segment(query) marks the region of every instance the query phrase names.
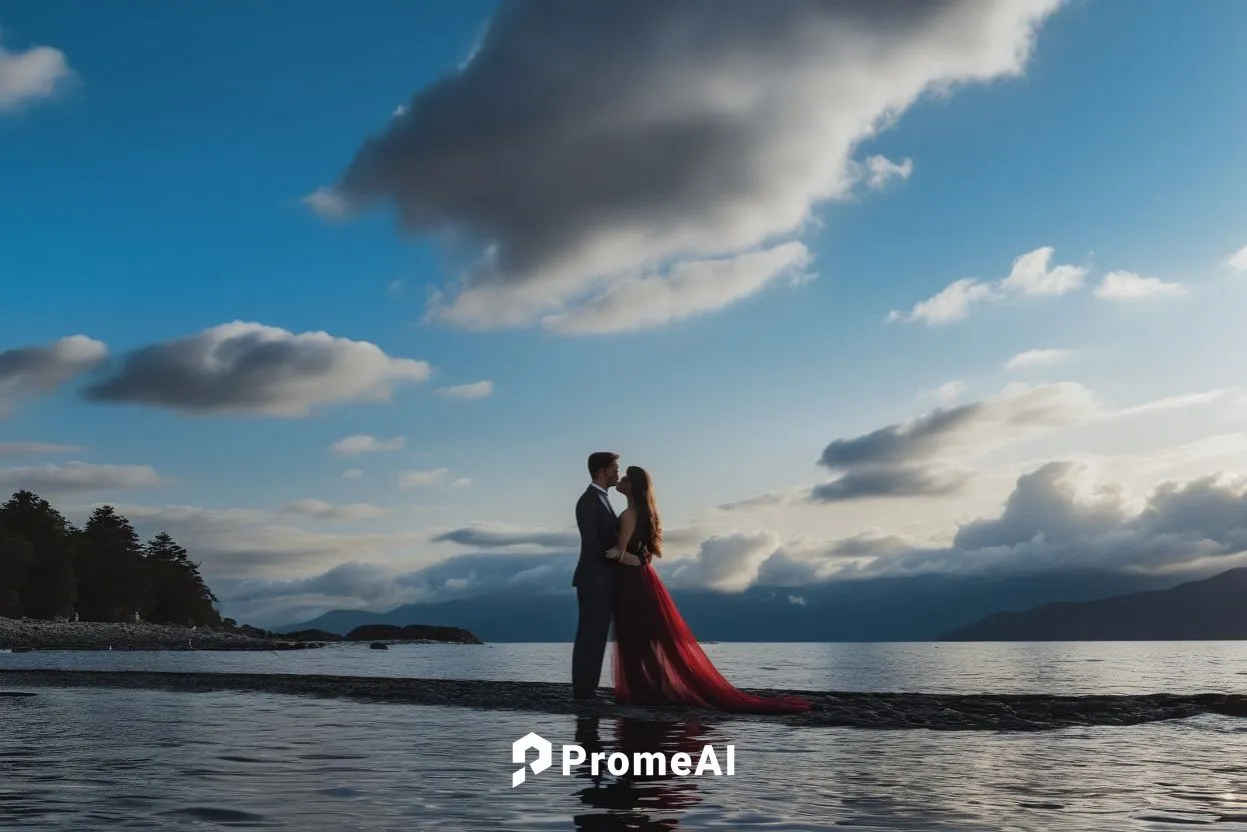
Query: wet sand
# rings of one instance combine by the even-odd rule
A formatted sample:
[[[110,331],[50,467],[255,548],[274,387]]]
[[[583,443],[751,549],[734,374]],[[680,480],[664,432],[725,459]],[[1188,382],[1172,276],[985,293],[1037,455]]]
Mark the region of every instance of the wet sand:
[[[794,694],[810,699],[815,710],[800,715],[737,715],[679,707],[648,708],[616,706],[607,690],[600,691],[600,701],[586,706],[572,701],[570,684],[289,674],[203,673],[16,669],[0,671],[0,687],[19,688],[93,687],[191,692],[224,691],[297,695],[367,702],[566,714],[586,713],[663,720],[696,718],[705,721],[732,719],[760,720],[801,726],[894,729],[1036,731],[1075,726],[1133,725],[1210,714],[1247,717],[1247,694],[1168,694],[1081,696],[994,694],[955,695],[910,693],[828,692],[754,690],[765,695]]]

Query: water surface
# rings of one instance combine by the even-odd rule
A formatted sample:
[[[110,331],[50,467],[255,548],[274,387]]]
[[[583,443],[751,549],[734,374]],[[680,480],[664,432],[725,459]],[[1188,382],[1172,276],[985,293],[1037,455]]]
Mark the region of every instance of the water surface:
[[[1034,734],[799,728],[763,723],[637,722],[613,719],[359,703],[259,694],[40,688],[34,698],[0,699],[0,830],[159,829],[422,830],[822,829],[899,830],[1152,830],[1214,824],[1218,830],[1247,829],[1247,723],[1211,715],[1143,726],[1065,729]],[[709,645],[707,649],[729,677],[743,685],[891,691],[1105,693],[1244,691],[1247,651],[1237,642],[1165,644],[1083,644]],[[374,651],[354,646],[293,653],[36,653],[0,655],[0,667],[299,672],[563,681],[570,645],[434,646]],[[736,745],[736,776],[641,778],[562,776],[557,766],[511,789],[510,743],[532,730],[558,745],[575,742],[605,750],[690,750],[695,758],[703,744]]]

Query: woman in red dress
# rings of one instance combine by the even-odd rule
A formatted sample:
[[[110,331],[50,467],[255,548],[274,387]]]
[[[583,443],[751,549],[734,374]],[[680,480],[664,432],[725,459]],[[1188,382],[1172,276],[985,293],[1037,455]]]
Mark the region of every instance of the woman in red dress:
[[[732,686],[713,665],[682,618],[668,592],[649,562],[662,554],[662,529],[649,474],[644,469],[631,465],[616,489],[628,498],[628,507],[620,516],[620,544],[605,555],[619,560],[613,582],[613,612],[615,627],[614,677],[616,700],[622,704],[647,705],[689,705],[740,713],[776,713],[809,711],[811,703],[795,697],[769,698],[746,693]]]

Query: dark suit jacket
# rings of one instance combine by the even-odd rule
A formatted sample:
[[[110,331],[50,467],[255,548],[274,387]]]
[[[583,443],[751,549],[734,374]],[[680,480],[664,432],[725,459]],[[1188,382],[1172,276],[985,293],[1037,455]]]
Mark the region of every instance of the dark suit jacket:
[[[605,557],[605,552],[618,544],[619,521],[605,506],[597,489],[590,485],[576,503],[576,518],[581,540],[581,549],[578,563],[572,582],[573,586],[595,585],[601,588],[608,588],[615,562]]]

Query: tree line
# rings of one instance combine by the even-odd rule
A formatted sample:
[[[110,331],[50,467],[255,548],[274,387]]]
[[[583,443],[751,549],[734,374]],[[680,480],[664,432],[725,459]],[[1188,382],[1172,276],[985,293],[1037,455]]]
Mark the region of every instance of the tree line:
[[[74,526],[49,503],[28,490],[15,492],[0,508],[0,617],[97,621],[134,621],[137,616],[147,622],[220,626],[219,603],[186,551],[165,531],[143,544],[131,523],[110,506],[96,508],[82,529]]]

